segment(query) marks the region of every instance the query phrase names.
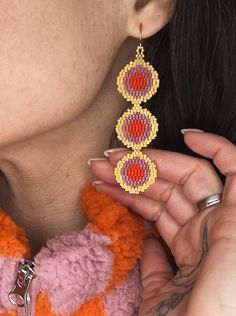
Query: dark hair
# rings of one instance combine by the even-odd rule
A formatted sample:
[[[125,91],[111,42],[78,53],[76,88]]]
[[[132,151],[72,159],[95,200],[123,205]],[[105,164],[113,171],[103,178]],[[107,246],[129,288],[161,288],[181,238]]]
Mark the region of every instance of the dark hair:
[[[161,80],[160,87],[157,93],[146,105],[157,118],[160,126],[158,136],[151,146],[159,148],[187,153],[190,153],[183,142],[183,138],[180,132],[180,128],[197,128],[224,136],[236,144],[236,40],[236,0],[176,0],[176,8],[170,23],[146,42],[146,59],[150,61],[158,71]]]

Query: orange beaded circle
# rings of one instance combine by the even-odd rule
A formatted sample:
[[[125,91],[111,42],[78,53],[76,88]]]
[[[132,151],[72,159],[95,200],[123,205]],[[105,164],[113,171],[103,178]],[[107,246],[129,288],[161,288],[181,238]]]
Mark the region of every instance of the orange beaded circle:
[[[142,59],[137,59],[131,62],[122,69],[117,79],[118,90],[123,96],[127,101],[131,101],[134,104],[140,104],[141,102],[145,102],[153,96],[157,91],[159,84],[158,74],[155,70],[150,63],[146,62]]]
[[[155,182],[157,175],[157,171],[155,163],[146,155],[139,151],[134,151],[134,152],[125,156],[118,162],[115,170],[115,174],[117,181],[124,190],[130,193],[137,194],[144,191],[151,185]]]
[[[125,156],[117,164],[115,171],[115,176],[117,181],[123,189],[131,193],[136,194],[145,191],[148,187],[154,183],[157,176],[157,171],[155,163],[147,156],[143,154],[140,150],[148,146],[155,137],[158,131],[158,124],[156,119],[147,109],[143,109],[140,105],[142,102],[146,102],[156,93],[160,83],[158,78],[158,74],[151,64],[144,60],[144,50],[141,44],[137,48],[136,55],[136,59],[132,61],[121,70],[117,78],[117,84],[118,90],[126,100],[131,102],[134,105],[132,109],[128,109],[119,119],[116,126],[116,132],[118,137],[127,148],[132,148],[134,152]]]
[[[147,146],[156,136],[158,129],[158,124],[156,118],[146,109],[142,109],[139,105],[130,109],[128,109],[119,119],[116,126],[116,132],[118,137],[122,142],[126,146],[135,150],[138,150],[142,148]]]

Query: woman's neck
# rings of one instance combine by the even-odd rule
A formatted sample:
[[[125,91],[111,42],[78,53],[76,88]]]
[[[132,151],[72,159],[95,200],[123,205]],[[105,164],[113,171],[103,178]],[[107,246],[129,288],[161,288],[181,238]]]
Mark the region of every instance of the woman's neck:
[[[96,156],[101,156],[104,150],[109,147],[111,135],[117,118],[122,109],[123,102],[115,92],[114,85],[111,90],[104,91],[92,106],[82,115],[66,125],[18,144],[14,144],[1,150],[0,157],[0,167],[1,171],[0,182],[0,201],[2,209],[10,215],[16,223],[24,228],[30,240],[33,255],[39,250],[46,240],[64,232],[82,228],[85,222],[81,212],[79,201],[79,189],[93,179],[86,161],[90,158]]]

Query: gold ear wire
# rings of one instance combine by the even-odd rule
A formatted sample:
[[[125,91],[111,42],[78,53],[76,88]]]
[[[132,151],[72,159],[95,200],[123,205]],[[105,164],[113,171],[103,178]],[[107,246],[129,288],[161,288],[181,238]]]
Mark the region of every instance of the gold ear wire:
[[[141,21],[140,24],[140,29],[139,40],[141,44],[142,38],[142,30],[143,26]]]

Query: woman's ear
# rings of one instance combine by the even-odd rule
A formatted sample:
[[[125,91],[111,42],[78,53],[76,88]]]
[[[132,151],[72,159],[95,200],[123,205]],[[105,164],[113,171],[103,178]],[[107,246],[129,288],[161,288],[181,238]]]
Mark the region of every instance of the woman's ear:
[[[140,23],[142,23],[142,38],[147,38],[155,34],[161,29],[170,21],[173,11],[173,6],[174,0],[137,0],[133,2],[133,6],[128,18],[127,32],[129,36],[137,38],[140,36]]]

